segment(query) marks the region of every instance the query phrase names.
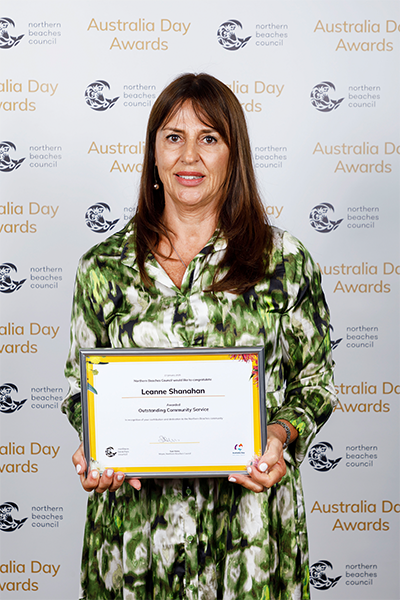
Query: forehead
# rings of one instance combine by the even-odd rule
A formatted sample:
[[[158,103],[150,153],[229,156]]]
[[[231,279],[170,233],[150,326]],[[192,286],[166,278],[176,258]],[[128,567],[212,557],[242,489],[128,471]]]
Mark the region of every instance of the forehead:
[[[200,129],[215,129],[208,121],[207,117],[200,115],[200,119],[199,117],[190,101],[185,101],[184,103],[173,111],[171,116],[167,119],[160,129],[174,128],[179,127],[179,128],[186,127]]]

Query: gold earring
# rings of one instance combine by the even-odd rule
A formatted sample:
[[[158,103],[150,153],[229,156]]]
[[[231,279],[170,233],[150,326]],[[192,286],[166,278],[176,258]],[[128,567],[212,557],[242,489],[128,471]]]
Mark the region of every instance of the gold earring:
[[[157,168],[155,164],[154,166],[154,177],[155,183],[154,181],[153,188],[156,190],[158,190],[160,186],[158,181],[157,172]]]

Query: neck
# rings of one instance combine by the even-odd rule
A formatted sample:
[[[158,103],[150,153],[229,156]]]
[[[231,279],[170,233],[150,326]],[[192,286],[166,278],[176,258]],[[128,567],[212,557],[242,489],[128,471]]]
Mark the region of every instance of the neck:
[[[158,254],[157,259],[175,284],[180,287],[187,267],[192,260],[204,247],[215,231],[217,224],[217,216],[213,213],[208,213],[196,214],[192,211],[181,211],[181,212],[165,209],[163,217],[164,224],[168,228],[170,242],[167,238],[162,237],[158,246]]]
[[[166,205],[163,216],[163,221],[170,233],[172,241],[175,246],[195,247],[200,246],[197,251],[201,250],[204,245],[212,236],[216,228],[218,220],[215,210],[211,211],[201,210],[202,211],[167,209]],[[198,253],[196,251],[193,257]]]

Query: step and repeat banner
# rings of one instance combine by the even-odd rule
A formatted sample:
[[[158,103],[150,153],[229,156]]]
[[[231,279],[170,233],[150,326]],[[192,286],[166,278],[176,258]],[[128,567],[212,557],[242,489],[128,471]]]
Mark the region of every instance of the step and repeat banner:
[[[208,1],[194,6],[180,0],[55,2],[48,0],[0,2],[0,242],[0,342],[1,364],[0,399],[1,440],[0,445],[0,595],[5,599],[73,600],[78,597],[80,556],[86,499],[70,461],[79,440],[59,408],[67,389],[63,371],[69,340],[69,320],[76,263],[83,252],[126,224],[134,212],[143,158],[146,120],[157,95],[177,74],[207,71],[225,82],[239,98],[248,119],[257,176],[271,222],[301,238],[319,264],[332,317],[332,339],[339,403],[329,423],[315,440],[302,467],[308,512],[312,597],[316,600],[399,600],[400,539],[399,450],[400,351],[399,344],[400,296],[399,207],[400,115],[400,3],[396,0]]]

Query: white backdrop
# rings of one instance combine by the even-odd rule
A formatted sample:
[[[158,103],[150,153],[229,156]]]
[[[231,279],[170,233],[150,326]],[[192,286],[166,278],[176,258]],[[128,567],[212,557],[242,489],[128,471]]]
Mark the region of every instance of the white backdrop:
[[[325,292],[331,308],[339,406],[317,440],[303,466],[309,524],[312,598],[335,600],[398,600],[400,596],[399,569],[399,315],[399,158],[400,3],[392,0],[209,1],[190,5],[182,0],[54,2],[47,0],[21,0],[17,3],[0,2],[0,172],[0,290],[1,294],[0,471],[1,598],[77,599],[85,498],[71,464],[71,455],[78,445],[78,438],[58,408],[66,389],[63,368],[68,347],[70,306],[76,265],[81,253],[124,225],[133,213],[140,173],[147,116],[156,96],[171,79],[185,71],[207,71],[229,84],[243,105],[248,119],[258,179],[272,223],[293,233],[305,243],[322,269]]]

